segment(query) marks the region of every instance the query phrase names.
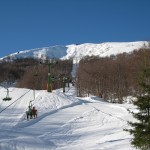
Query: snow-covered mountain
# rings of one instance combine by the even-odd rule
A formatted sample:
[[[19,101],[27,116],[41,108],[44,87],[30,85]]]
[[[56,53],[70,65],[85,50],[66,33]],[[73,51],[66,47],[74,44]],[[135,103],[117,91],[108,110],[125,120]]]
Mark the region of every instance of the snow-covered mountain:
[[[104,57],[112,55],[114,55],[126,52],[127,53],[129,53],[133,51],[143,47],[147,47],[149,43],[146,41],[139,41],[137,42],[111,42],[96,44],[89,43],[81,44],[79,45],[75,44],[64,46],[53,46],[41,48],[39,48],[28,50],[20,51],[9,55],[2,58],[1,59],[5,59],[25,58],[30,57],[39,58],[43,58],[43,59],[47,57],[52,58],[59,58],[66,59],[73,58],[77,60],[79,60],[84,57],[87,56],[97,56]]]
[[[75,95],[76,91],[74,87],[71,86],[66,89],[66,93],[63,93],[63,89],[54,90],[51,94],[44,90],[21,89],[13,87],[9,88],[12,100],[8,101],[3,101],[6,95],[7,90],[0,86],[0,150],[47,150],[112,150],[135,150],[130,143],[133,137],[122,129],[130,128],[127,121],[135,121],[131,114],[126,110],[137,111],[135,107],[131,103],[119,104],[109,103],[97,97],[93,96],[81,98]],[[45,48],[41,48],[17,52],[8,56],[11,59],[24,57],[34,57],[38,58],[53,57],[65,59],[74,58],[78,60],[85,56],[97,55],[101,57],[109,56],[113,54],[123,53],[125,52],[129,53],[137,49],[148,46],[148,42],[128,42],[126,43],[116,43],[88,44],[49,47]],[[38,111],[38,117],[34,119],[26,120],[26,114],[25,114],[31,101]],[[128,102],[132,101],[132,98],[128,97]],[[5,57],[1,59],[8,59]],[[74,66],[73,70],[76,70]]]

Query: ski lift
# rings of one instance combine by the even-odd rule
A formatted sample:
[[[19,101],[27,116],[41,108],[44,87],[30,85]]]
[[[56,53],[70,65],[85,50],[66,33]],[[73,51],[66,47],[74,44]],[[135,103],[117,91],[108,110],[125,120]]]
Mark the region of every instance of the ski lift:
[[[4,101],[8,101],[12,99],[13,98],[9,97],[9,92],[10,92],[8,88],[7,87],[7,92],[6,90],[7,94],[5,98],[3,98]]]
[[[9,95],[10,94],[8,93],[12,91],[9,91],[9,87],[13,86],[12,85],[12,81],[7,79],[7,80],[1,83],[1,87],[2,86],[8,91],[4,91],[7,92],[6,97],[2,99],[5,101],[8,101],[12,99]]]
[[[32,108],[33,104],[32,103],[33,100],[32,100],[29,102],[29,106],[27,107]]]
[[[27,120],[35,118],[37,118],[37,109],[34,108],[36,107],[33,107],[32,101],[34,100],[32,100],[29,102],[28,111],[26,111]]]

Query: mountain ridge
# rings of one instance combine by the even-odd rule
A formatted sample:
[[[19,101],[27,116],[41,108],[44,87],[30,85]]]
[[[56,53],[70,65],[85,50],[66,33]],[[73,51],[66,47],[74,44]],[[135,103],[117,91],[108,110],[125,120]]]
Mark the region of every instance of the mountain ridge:
[[[76,44],[72,44],[64,46],[60,45],[46,47],[38,48],[27,50],[19,51],[15,53],[13,53],[7,56],[0,58],[0,60],[7,60],[9,57],[9,59],[24,58],[31,57],[36,58],[45,59],[46,57],[51,58],[70,59],[68,58],[78,58],[79,60],[86,56],[93,56],[106,57],[108,56],[120,54],[125,52],[128,53],[133,52],[131,51],[137,50],[144,47],[148,47],[149,43],[148,41],[137,41],[135,42],[109,42],[94,44],[96,43],[90,43]]]

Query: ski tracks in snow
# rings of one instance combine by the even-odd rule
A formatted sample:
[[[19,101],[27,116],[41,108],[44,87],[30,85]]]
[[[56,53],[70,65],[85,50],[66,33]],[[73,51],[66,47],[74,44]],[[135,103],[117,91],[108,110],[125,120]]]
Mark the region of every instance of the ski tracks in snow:
[[[121,141],[125,141],[122,143],[126,143],[126,146],[121,146],[129,149],[124,150],[130,150],[130,143],[129,145],[130,136],[123,131],[123,127],[127,126],[127,121],[126,117],[128,113],[127,113],[126,109],[117,105],[108,103],[98,100],[90,99],[78,98],[66,93],[63,93],[58,90],[52,93],[48,93],[45,91],[36,94],[36,98],[33,103],[39,111],[39,115],[38,118],[27,121],[21,121],[13,128],[13,132],[17,133],[17,136],[24,136],[28,137],[32,139],[35,137],[43,144],[41,144],[44,148],[44,143],[50,143],[46,146],[53,146],[47,149],[66,150],[74,149],[103,150],[119,150],[120,145]],[[15,107],[21,107],[22,103],[16,103]]]

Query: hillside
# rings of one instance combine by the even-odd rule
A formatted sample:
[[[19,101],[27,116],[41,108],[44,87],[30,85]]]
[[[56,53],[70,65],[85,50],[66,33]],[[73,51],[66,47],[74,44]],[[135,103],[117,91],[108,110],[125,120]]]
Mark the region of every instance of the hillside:
[[[143,47],[143,46],[146,47],[148,46],[148,42],[144,41],[141,41],[137,42],[113,42],[96,44],[88,43],[77,45],[79,44],[75,44],[64,46],[53,46],[41,48],[38,48],[29,50],[25,50],[17,52],[13,54],[11,54],[0,59],[3,60],[8,60],[18,58],[25,58],[29,57],[40,58],[45,59],[46,57],[55,58],[60,58],[65,59],[74,58],[75,62],[86,56],[97,56],[104,57],[112,55],[114,55],[126,52],[127,53],[129,53],[133,51]]]
[[[128,132],[123,131],[124,128],[129,128],[127,121],[135,120],[127,110],[136,111],[136,108],[128,102],[133,99],[126,97],[127,103],[120,104],[110,103],[104,99],[93,96],[81,98],[82,97],[76,97],[77,93],[76,89],[74,87],[66,88],[66,93],[61,89],[54,90],[51,94],[44,90],[35,90],[35,100],[34,97],[34,91],[30,89],[18,88],[13,87],[9,88],[10,92],[11,101],[3,101],[3,99],[6,95],[6,89],[0,86],[0,134],[1,132],[0,141],[0,149],[5,150],[71,150],[81,150],[85,149],[90,150],[134,150],[130,144],[132,137]],[[129,53],[137,49],[148,46],[148,42],[129,42],[125,43],[113,43],[91,44],[72,45],[64,46],[56,46],[45,48],[22,51],[12,54],[1,59],[8,60],[30,57],[39,58],[54,57],[64,59],[74,58],[74,63],[79,61],[83,56],[92,56],[92,55],[104,57],[126,52]],[[25,113],[29,105],[31,100],[33,105],[38,109],[38,118],[27,120]],[[72,75],[76,70],[76,65],[74,64]],[[118,74],[113,74],[116,79]],[[110,87],[114,87],[114,85]]]
[[[92,96],[83,98],[75,97],[74,92],[74,87],[70,87],[65,94],[62,91],[62,89],[56,90],[52,93],[48,93],[45,91],[35,91],[35,99],[33,102],[34,106],[38,109],[38,118],[27,121],[24,113],[27,109],[30,100],[33,100],[33,91],[29,89],[24,89],[10,88],[10,95],[13,99],[10,101],[2,101],[2,99],[6,94],[5,89],[1,88],[0,91],[1,96],[0,103],[0,134],[1,132],[0,141],[0,149],[5,150],[36,150],[80,150],[84,149],[91,150],[129,150],[133,149],[130,145],[130,141],[132,138],[128,133],[123,131],[123,129],[128,127],[127,120],[133,120],[132,116],[128,113],[127,108],[134,110],[133,104],[113,104],[106,102],[101,99]]]

